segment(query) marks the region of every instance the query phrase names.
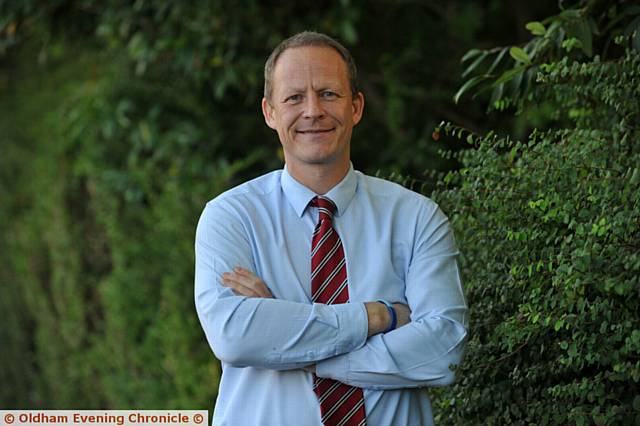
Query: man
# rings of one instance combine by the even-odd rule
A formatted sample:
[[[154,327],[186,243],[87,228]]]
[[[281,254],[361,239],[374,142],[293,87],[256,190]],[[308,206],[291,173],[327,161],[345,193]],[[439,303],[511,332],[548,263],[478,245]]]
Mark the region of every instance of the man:
[[[457,251],[447,219],[434,202],[401,186],[354,171],[349,158],[352,129],[360,121],[364,106],[364,95],[356,90],[356,67],[347,49],[324,34],[303,32],[280,43],[265,64],[265,90],[262,108],[267,125],[277,131],[285,155],[285,168],[265,175],[223,193],[206,205],[197,229],[195,296],[199,318],[213,351],[222,362],[223,370],[213,421],[213,425],[425,425],[433,423],[428,395],[420,388],[450,384],[455,376],[448,366],[460,362],[466,338],[467,312],[456,262]]]

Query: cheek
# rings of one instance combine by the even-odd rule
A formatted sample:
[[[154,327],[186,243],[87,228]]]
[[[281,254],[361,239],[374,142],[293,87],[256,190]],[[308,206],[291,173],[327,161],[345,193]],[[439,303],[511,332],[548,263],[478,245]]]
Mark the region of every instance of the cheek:
[[[351,108],[347,106],[340,106],[340,107],[332,109],[330,112],[331,117],[335,120],[341,124],[345,124],[353,122],[353,112]]]
[[[295,111],[284,111],[281,115],[281,122],[282,126],[286,129],[290,129],[295,123],[298,115]]]

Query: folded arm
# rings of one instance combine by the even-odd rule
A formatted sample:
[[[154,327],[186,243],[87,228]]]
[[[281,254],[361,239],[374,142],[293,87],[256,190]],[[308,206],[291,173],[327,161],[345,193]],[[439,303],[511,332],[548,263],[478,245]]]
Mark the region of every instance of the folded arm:
[[[416,239],[411,262],[406,275],[406,296],[411,312],[411,322],[405,326],[385,334],[376,335],[368,339],[365,345],[349,352],[317,363],[315,372],[318,376],[331,378],[358,387],[378,389],[388,389],[448,385],[454,380],[454,372],[448,367],[461,361],[466,340],[467,308],[464,299],[456,261],[457,251],[452,233],[445,215],[437,209],[431,213],[421,212],[427,216],[422,220],[424,232]]]
[[[259,277],[248,270],[238,266],[233,269],[233,271],[223,273],[221,281],[224,286],[230,288],[238,295],[251,297],[274,298],[265,282]],[[367,314],[368,330],[368,337],[384,332],[390,327],[392,319],[387,308],[377,302],[366,302],[364,303]],[[403,326],[409,322],[409,310],[407,306],[402,304],[397,303],[393,305],[396,312],[396,328]]]
[[[385,309],[368,307],[361,303],[333,305],[302,303],[270,298],[265,293],[257,294],[263,297],[249,297],[234,292],[232,288],[223,286],[222,273],[233,271],[236,266],[242,266],[247,270],[255,270],[249,239],[241,220],[222,205],[213,202],[206,207],[200,219],[196,233],[195,303],[199,318],[211,347],[218,358],[222,361],[238,367],[249,366],[280,370],[302,368],[324,359],[352,351],[362,346],[369,335],[382,331],[389,322]]]

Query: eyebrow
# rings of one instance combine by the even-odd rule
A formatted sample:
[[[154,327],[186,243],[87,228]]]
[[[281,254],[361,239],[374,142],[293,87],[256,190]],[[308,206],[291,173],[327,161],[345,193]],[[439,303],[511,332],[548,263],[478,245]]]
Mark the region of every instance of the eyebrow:
[[[324,91],[329,90],[337,94],[342,95],[343,91],[339,88],[339,84],[332,85],[330,84],[325,84],[319,88],[314,90],[316,92],[320,92]],[[293,87],[289,87],[283,92],[282,96],[285,97],[292,96],[290,95],[306,92],[306,89]]]

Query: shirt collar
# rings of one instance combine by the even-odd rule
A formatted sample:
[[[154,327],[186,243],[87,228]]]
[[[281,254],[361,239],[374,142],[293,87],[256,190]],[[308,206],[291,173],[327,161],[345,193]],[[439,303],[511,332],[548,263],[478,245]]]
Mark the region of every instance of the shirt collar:
[[[281,186],[285,195],[299,217],[303,215],[305,209],[313,197],[317,195],[311,190],[293,178],[289,173],[285,164],[284,170],[281,175]],[[324,196],[330,199],[336,204],[337,209],[335,216],[341,216],[347,208],[356,193],[357,185],[357,178],[352,164],[350,162],[350,167],[346,176],[328,192]]]

